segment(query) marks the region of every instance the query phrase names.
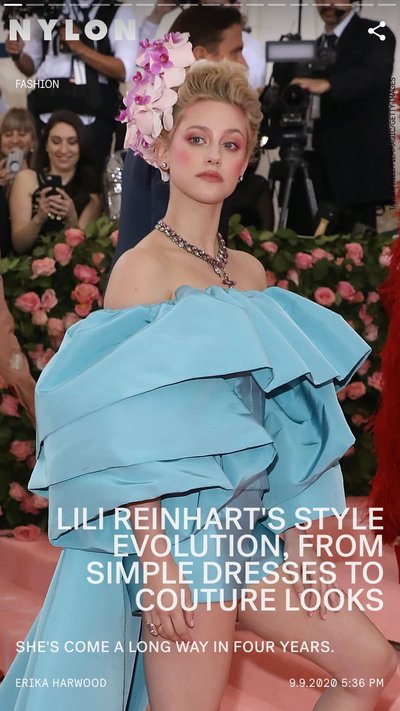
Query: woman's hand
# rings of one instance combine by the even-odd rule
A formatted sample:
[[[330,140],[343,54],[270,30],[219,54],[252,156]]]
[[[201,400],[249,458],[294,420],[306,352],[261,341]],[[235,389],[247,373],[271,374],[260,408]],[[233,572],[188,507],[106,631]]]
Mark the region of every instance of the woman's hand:
[[[192,598],[189,586],[185,583],[179,582],[179,568],[172,556],[161,558],[166,567],[156,575],[147,580],[144,587],[149,589],[153,594],[147,593],[143,594],[141,599],[144,607],[149,607],[153,605],[152,609],[143,613],[144,624],[151,623],[157,628],[158,635],[154,634],[154,637],[159,636],[170,641],[191,641],[190,628],[194,627],[194,611],[184,611],[179,603],[184,595],[185,606],[190,607],[192,603]],[[176,607],[172,611],[166,612],[157,605],[157,595],[167,588],[173,590],[178,600]],[[169,595],[166,595],[166,606],[170,606]],[[167,580],[174,580],[174,583],[165,582],[165,574]]]
[[[4,188],[8,188],[12,182],[15,176],[15,173],[8,172],[6,168],[6,163],[7,159],[5,156],[0,162],[0,185]]]
[[[50,185],[40,191],[39,196],[38,207],[36,215],[42,223],[52,214],[56,214],[52,209],[53,202],[52,199],[53,196],[49,195],[49,193],[52,189]]]
[[[325,583],[320,579],[329,576],[319,569],[323,559],[319,558],[313,548],[300,549],[300,539],[305,530],[294,527],[285,531],[284,535],[285,545],[284,544],[285,558],[289,561],[294,562],[299,575],[299,580],[292,584],[295,591],[300,598],[301,593],[306,589],[312,588],[318,592],[321,598],[321,603],[319,607],[319,613],[322,620],[326,619],[327,610],[324,601],[324,596],[329,589],[336,589],[340,586],[335,582]],[[308,593],[302,598],[306,606],[311,608],[315,603],[315,595]],[[330,602],[335,605],[335,595],[330,595]],[[313,610],[307,611],[309,617],[313,616]],[[305,563],[313,564],[306,570]],[[328,575],[335,572],[330,570]]]
[[[38,206],[38,213],[44,222],[47,217],[56,216],[60,216],[64,220],[70,224],[77,223],[78,218],[73,201],[63,188],[56,188],[58,195],[48,194],[54,189],[50,186],[45,188],[41,191]]]

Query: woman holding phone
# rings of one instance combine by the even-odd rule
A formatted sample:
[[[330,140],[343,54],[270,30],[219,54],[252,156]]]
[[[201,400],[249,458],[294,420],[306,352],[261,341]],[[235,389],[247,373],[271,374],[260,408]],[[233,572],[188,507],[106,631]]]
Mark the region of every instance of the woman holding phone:
[[[5,114],[0,127],[0,186],[4,189],[7,198],[13,181],[18,171],[30,167],[33,155],[37,142],[35,123],[34,119],[30,113],[25,108],[12,108]]]
[[[13,247],[16,252],[23,253],[32,249],[38,235],[73,226],[84,229],[90,221],[97,219],[101,213],[101,188],[88,152],[84,126],[77,115],[67,110],[54,112],[43,132],[41,139],[36,162],[36,170],[23,170],[19,172],[14,182],[10,198],[10,207]]]
[[[15,107],[7,111],[2,118],[0,129],[0,252],[3,257],[7,255],[11,249],[11,228],[8,202],[12,185],[18,170],[30,168],[37,143],[37,138],[34,118],[25,108]]]

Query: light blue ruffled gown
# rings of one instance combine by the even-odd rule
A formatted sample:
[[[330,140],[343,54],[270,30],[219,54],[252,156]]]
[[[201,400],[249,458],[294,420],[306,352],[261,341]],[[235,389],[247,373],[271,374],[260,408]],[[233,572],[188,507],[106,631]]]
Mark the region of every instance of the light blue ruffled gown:
[[[127,503],[161,497],[163,506],[171,510],[185,506],[190,513],[200,508],[205,518],[212,507],[223,513],[228,503],[233,506],[283,507],[287,529],[295,523],[297,507],[345,507],[339,459],[354,441],[337,400],[336,391],[345,385],[371,350],[340,316],[310,301],[279,288],[244,292],[212,286],[204,291],[182,285],[170,301],[118,310],[99,310],[69,329],[59,350],[42,373],[36,391],[38,460],[29,484],[30,491],[49,497],[49,537],[53,545],[64,547],[44,604],[26,640],[57,641],[59,652],[19,652],[0,689],[0,708],[5,711],[82,710],[115,711],[145,711],[147,699],[142,656],[131,651],[140,635],[140,618],[132,615],[134,591],[131,585],[116,582],[89,584],[87,566],[92,561],[115,562],[113,515],[105,515],[103,529],[74,528],[74,508],[86,509],[95,523],[101,508],[108,512]],[[106,682],[102,688],[19,687],[16,681],[20,679],[103,678]],[[63,647],[67,640],[106,640],[109,644],[109,653],[69,653]],[[268,516],[260,514],[253,535],[270,532]],[[68,530],[59,530],[56,512],[60,506]],[[188,531],[180,530],[180,541],[188,540]],[[232,599],[232,590],[226,585],[225,599]]]

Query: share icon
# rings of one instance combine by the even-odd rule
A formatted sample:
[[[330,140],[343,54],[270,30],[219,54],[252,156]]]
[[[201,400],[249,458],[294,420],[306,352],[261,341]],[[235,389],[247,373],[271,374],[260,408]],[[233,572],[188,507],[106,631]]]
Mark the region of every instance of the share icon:
[[[367,32],[372,35],[376,35],[381,41],[384,41],[387,37],[383,34],[379,34],[376,30],[382,27],[385,27],[386,25],[385,21],[380,21],[378,25],[374,27],[370,27]]]

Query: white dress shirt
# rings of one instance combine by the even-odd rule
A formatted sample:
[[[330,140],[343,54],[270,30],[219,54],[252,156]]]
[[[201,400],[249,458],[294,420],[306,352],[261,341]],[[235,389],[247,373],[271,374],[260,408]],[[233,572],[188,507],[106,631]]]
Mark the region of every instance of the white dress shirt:
[[[73,59],[74,55],[70,52],[54,54],[53,41],[49,41],[47,53],[43,59],[43,30],[35,19],[31,19],[31,37],[24,47],[24,53],[30,56],[34,64],[37,79],[42,80],[53,78],[69,78],[74,70],[74,78],[76,83],[86,84],[86,79],[85,63],[81,60]],[[110,45],[113,56],[121,60],[125,68],[125,81],[129,80],[134,74],[138,49],[137,39],[133,40],[125,38],[115,41],[115,20],[119,19],[127,26],[129,20],[135,20],[135,13],[133,7],[126,4],[119,6],[108,30]],[[96,2],[90,9],[89,19],[93,19],[99,6]],[[88,116],[80,116],[84,123],[91,123],[96,119]],[[107,78],[99,73],[99,82],[107,84]],[[44,114],[40,116],[42,121],[47,122],[51,114]],[[76,3],[72,8],[80,13]],[[94,42],[94,50],[98,43]],[[87,6],[87,2],[82,4]]]

